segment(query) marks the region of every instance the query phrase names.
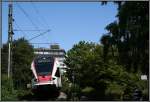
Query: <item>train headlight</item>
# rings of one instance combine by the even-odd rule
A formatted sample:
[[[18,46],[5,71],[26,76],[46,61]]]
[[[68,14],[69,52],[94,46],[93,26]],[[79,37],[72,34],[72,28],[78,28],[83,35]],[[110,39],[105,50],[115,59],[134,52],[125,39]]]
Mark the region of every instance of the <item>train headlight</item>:
[[[38,82],[38,79],[34,79],[35,82]]]

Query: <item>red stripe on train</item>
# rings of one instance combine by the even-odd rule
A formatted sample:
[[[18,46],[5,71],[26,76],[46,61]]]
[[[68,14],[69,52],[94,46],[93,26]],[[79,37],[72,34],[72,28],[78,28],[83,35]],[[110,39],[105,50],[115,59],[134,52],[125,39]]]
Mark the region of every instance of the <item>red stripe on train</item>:
[[[46,75],[48,76],[38,76],[38,81],[41,81],[39,82],[44,81],[48,81],[52,80],[52,79],[51,75]]]

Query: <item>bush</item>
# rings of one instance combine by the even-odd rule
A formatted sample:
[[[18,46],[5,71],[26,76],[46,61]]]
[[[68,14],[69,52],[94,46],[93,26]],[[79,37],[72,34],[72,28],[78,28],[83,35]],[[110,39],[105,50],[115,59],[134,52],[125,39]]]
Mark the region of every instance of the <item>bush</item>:
[[[2,75],[2,88],[1,86],[2,100],[5,101],[17,101],[18,100],[17,97],[17,92],[18,91],[14,90],[13,91],[12,82],[10,79],[8,79],[6,75]]]
[[[83,89],[82,90],[83,95],[87,96],[91,96],[92,92],[93,94],[95,90],[93,87],[86,86],[88,87],[86,87]]]
[[[123,86],[120,85],[114,82],[112,82],[108,87],[105,92],[105,94],[107,98],[107,100],[122,100],[122,98],[124,90]]]

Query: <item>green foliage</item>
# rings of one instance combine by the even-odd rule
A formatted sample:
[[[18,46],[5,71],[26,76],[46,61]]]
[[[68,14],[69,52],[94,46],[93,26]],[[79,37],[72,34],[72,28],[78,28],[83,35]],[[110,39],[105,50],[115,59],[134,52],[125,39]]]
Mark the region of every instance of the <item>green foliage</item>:
[[[107,90],[107,93],[111,94],[111,90],[112,91],[117,89],[112,89],[116,87],[114,86],[120,85],[123,92],[123,96],[121,96],[121,99],[126,100],[131,100],[133,96],[132,95],[133,91],[136,87],[141,90],[143,91],[143,100],[148,100],[147,96],[148,94],[148,90],[147,88],[148,82],[140,80],[140,76],[141,74],[145,74],[149,76],[149,64],[148,55],[149,57],[148,50],[149,39],[148,20],[149,22],[148,13],[148,3],[147,1],[139,2],[129,2],[125,1],[127,2],[114,2],[119,5],[118,6],[118,15],[117,13],[118,20],[117,22],[115,21],[106,26],[106,30],[109,32],[107,34],[102,36],[101,41],[103,45],[103,51],[104,61],[108,63],[111,61],[116,61],[118,65],[119,64],[123,65],[125,67],[121,69],[123,73],[119,74],[120,73],[119,69],[114,72],[113,71],[113,66],[115,69],[115,66],[110,64],[110,69],[108,72],[113,74],[113,76],[115,75],[115,73],[119,72],[117,77],[114,77],[112,77],[116,79],[118,84],[116,84],[113,86],[108,86],[109,90]],[[122,70],[125,69],[124,71]]]
[[[7,73],[7,71],[8,65],[7,67],[8,63],[8,44],[3,44],[3,46],[1,50],[2,54],[1,59],[2,64],[1,62],[1,69],[2,73]]]
[[[95,89],[95,92],[93,92],[93,96],[89,95],[90,96],[95,97],[96,100],[132,100],[133,96],[133,92],[136,87],[143,90],[144,96],[146,100],[147,94],[147,87],[144,83],[140,78],[140,74],[145,74],[149,75],[148,70],[148,64],[149,66],[148,57],[148,44],[149,40],[148,33],[148,2],[123,2],[117,1],[119,2],[115,2],[118,6],[118,15],[117,13],[118,21],[113,22],[106,26],[107,34],[102,36],[101,40],[102,46],[97,44],[97,45],[91,42],[80,41],[78,44],[74,45],[72,49],[67,52],[66,62],[65,62],[69,69],[67,72],[68,77],[71,82],[73,82],[73,76],[75,76],[75,83],[79,85],[83,89],[88,90],[88,87],[91,87]],[[103,2],[104,5],[108,2]]]
[[[122,96],[124,91],[124,87],[115,82],[111,82],[113,83],[109,84],[108,88],[106,89],[105,93],[109,101],[110,100],[122,100]]]
[[[13,52],[13,79],[17,79],[18,80],[13,80],[14,82],[15,87],[18,88],[18,87],[21,88],[25,88],[27,83],[30,83],[32,76],[30,68],[31,67],[31,63],[33,59],[34,55],[34,51],[32,46],[28,43],[28,41],[23,38],[16,40],[13,42],[14,47]]]
[[[127,2],[114,2],[118,4],[118,15],[117,13],[118,20],[117,22],[115,21],[106,26],[106,30],[109,32],[101,38],[101,42],[104,46],[104,59],[109,58],[106,56],[109,56],[110,57],[108,53],[111,49],[112,55],[113,57],[114,55],[114,53],[118,53],[117,56],[117,62],[120,64],[124,65],[129,72],[136,72],[140,71],[144,74],[149,74],[148,71],[149,66],[148,57],[149,32],[148,23],[149,19],[148,18],[148,3],[147,1],[139,2],[129,2],[125,1]]]
[[[131,100],[133,96],[132,95],[134,88],[137,87],[140,89],[141,89],[142,85],[138,84],[141,82],[140,77],[140,73],[133,73],[126,71],[126,70],[125,66],[119,65],[116,61],[111,58],[108,57],[106,61],[104,60],[103,59],[103,51],[104,51],[102,46],[92,43],[82,41],[75,45],[74,45],[72,49],[67,52],[67,55],[65,63],[69,67],[67,71],[67,76],[71,83],[75,82],[80,88],[82,92],[81,94],[86,94],[92,101],[92,99],[97,100]],[[73,80],[72,76],[73,77],[74,75],[75,79]],[[108,51],[111,52],[111,51],[112,50]],[[74,90],[69,90],[72,91]]]
[[[68,96],[67,95],[68,98],[72,97],[68,95],[71,95],[71,83],[66,76],[64,72],[64,75],[62,77],[62,85],[61,92],[63,92],[67,94]]]
[[[88,97],[92,97],[94,92],[95,92],[95,89],[92,87],[86,86],[88,87],[86,87],[81,90],[83,96],[84,95]]]
[[[69,52],[68,50],[67,56],[69,57],[67,57],[65,62],[70,69],[71,67],[71,70],[67,70],[68,74],[69,77],[68,77],[71,81],[72,82],[73,82],[72,77],[74,73],[75,77],[75,82],[78,82],[76,83],[84,86],[88,84],[89,83],[91,82],[88,82],[92,80],[85,80],[83,79],[86,79],[87,76],[91,78],[92,78],[92,75],[95,74],[92,70],[92,68],[95,64],[93,63],[97,63],[96,62],[95,58],[98,57],[102,57],[98,55],[100,54],[95,55],[97,54],[96,50],[101,50],[99,46],[97,45],[96,47],[94,43],[89,43],[82,41],[80,42],[78,43],[80,44],[74,45],[74,46]],[[76,80],[83,80],[81,83],[78,81]],[[99,60],[100,63],[103,61]],[[98,67],[97,65],[94,67]],[[91,72],[91,74],[88,73]],[[82,73],[77,73],[80,72]],[[88,68],[89,67],[91,68]]]
[[[83,93],[89,93],[95,90],[93,89],[95,88],[89,87],[88,86],[83,89],[82,90]]]
[[[10,84],[12,84],[10,79],[8,79],[6,75],[2,74],[2,78],[1,76],[2,80],[1,91],[2,95],[1,98],[2,96],[2,101],[17,101],[17,91],[15,90],[13,90],[12,85]]]
[[[22,97],[26,95],[31,94],[31,91],[29,90],[25,90],[19,89],[15,90],[12,85],[12,81],[9,77],[9,80],[5,74],[2,74],[2,78],[1,76],[2,80],[1,89],[1,95],[2,101],[19,101],[21,97]]]
[[[3,76],[2,77],[2,100],[19,100],[18,96],[19,97],[20,97],[26,94],[31,91],[26,89],[26,84],[29,83],[30,83],[32,76],[30,68],[32,60],[33,60],[34,54],[33,48],[29,43],[28,41],[23,38],[20,38],[20,39],[13,41],[12,50],[13,50],[12,57],[12,77],[11,77],[8,79],[6,75],[7,71],[7,62],[8,48],[8,44],[4,44],[2,50],[2,69]]]

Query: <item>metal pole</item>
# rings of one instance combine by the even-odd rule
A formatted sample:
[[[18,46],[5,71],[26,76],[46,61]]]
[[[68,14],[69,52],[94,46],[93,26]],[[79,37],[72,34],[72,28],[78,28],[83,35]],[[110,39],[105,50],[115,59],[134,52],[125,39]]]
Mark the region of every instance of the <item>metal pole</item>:
[[[11,63],[11,58],[12,60],[11,55],[12,54],[11,51],[12,40],[13,32],[13,27],[12,23],[13,23],[12,11],[13,7],[12,9],[12,3],[10,0],[9,6],[9,10],[8,13],[9,11],[8,16],[8,78],[10,78],[10,71],[12,70],[10,70],[12,66]]]
[[[8,46],[9,47],[8,50],[8,79],[10,76],[10,42]]]

